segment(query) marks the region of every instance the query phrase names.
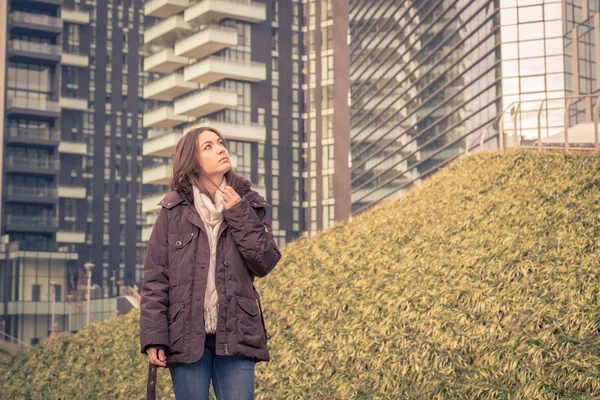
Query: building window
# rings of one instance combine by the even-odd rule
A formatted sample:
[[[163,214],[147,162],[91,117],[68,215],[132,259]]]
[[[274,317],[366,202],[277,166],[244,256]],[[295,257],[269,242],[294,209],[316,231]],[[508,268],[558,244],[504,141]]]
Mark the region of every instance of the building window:
[[[40,300],[41,294],[41,285],[37,284],[33,284],[32,287],[32,301],[37,302],[41,301]]]
[[[55,285],[54,290],[55,303],[56,302],[60,302],[62,297],[61,298],[62,290],[62,286],[60,285]]]

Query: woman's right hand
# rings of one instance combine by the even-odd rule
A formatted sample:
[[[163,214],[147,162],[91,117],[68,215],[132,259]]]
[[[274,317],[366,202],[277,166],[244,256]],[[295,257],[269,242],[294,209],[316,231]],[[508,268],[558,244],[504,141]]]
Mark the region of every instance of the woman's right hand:
[[[155,348],[149,348],[147,351],[149,362],[156,365],[164,367],[166,367],[166,359],[164,354],[164,350]]]

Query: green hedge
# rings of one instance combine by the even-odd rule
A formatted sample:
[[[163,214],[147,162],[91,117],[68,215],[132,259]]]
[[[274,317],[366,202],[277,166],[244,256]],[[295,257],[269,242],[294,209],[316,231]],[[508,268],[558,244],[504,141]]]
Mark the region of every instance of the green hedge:
[[[258,281],[268,329],[273,336],[270,345],[273,362],[257,364],[257,399],[466,399],[503,399],[600,398],[600,310],[600,157],[588,155],[517,152],[476,155],[452,164],[403,197],[382,203],[369,211],[308,239],[300,239],[286,246],[281,264],[266,278]],[[144,398],[146,361],[138,352],[138,311],[98,325],[67,338],[54,340],[38,349],[19,354],[6,362],[6,370],[0,373],[0,393],[29,398]],[[172,396],[168,371],[161,369],[159,392]]]

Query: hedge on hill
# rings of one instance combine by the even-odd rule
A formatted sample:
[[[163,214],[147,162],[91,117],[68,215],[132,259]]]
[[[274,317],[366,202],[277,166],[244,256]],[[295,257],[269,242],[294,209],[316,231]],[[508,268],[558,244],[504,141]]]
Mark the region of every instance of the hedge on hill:
[[[413,399],[600,398],[600,157],[589,155],[514,152],[477,155],[451,165],[405,196],[378,205],[371,210],[308,239],[301,239],[287,245],[281,263],[268,277],[258,282],[271,339],[272,363],[257,365],[256,399],[292,399],[409,398]],[[146,359],[138,353],[138,311],[10,358],[0,376],[0,393],[29,398],[144,398]],[[168,371],[161,369],[159,393],[173,397]]]

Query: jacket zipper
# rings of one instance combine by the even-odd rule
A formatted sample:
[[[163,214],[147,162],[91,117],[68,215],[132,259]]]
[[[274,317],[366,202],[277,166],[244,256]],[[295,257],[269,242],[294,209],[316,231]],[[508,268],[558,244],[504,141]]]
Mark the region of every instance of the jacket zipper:
[[[193,299],[194,289],[195,276],[196,266],[196,262],[195,262],[193,263],[192,264],[192,273],[191,294],[191,300],[190,304],[191,304],[189,315],[188,332],[188,337],[190,338],[190,342],[191,344],[192,320],[192,316],[194,308],[193,306],[194,298]],[[198,246],[199,244],[199,240],[200,234],[199,236],[198,234],[196,242]],[[195,261],[197,261],[197,245],[195,250],[196,254]]]
[[[225,290],[225,299],[228,299],[227,282],[227,269],[228,268],[224,267],[224,274],[225,278],[224,282]],[[224,348],[226,356],[227,355],[229,355],[228,348],[228,331],[229,330],[225,329],[226,337],[226,342]],[[227,314],[229,314],[230,309],[230,305],[231,301],[227,302],[229,303],[227,307]],[[224,237],[223,234],[225,231],[224,229],[222,233],[221,232],[221,237]],[[228,318],[226,315],[226,322]],[[217,244],[217,249],[218,247],[218,242]]]

